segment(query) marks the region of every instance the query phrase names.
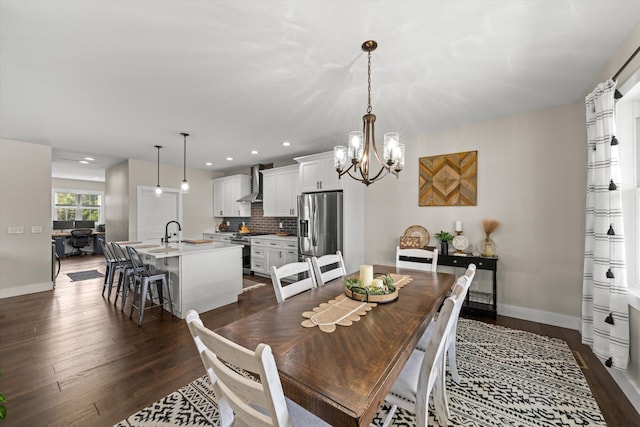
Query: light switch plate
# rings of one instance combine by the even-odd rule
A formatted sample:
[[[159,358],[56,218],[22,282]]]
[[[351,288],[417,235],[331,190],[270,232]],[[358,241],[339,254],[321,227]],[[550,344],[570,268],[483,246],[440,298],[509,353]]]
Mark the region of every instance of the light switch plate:
[[[23,234],[24,232],[24,226],[20,226],[9,226],[8,229],[8,234]]]
[[[31,233],[42,233],[42,226],[38,225],[36,226],[32,225],[31,228]]]

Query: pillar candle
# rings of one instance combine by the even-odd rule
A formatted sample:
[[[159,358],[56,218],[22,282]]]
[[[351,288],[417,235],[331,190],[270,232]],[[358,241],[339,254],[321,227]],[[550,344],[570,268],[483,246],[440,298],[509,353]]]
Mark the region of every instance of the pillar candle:
[[[363,287],[368,287],[373,279],[373,266],[371,265],[361,265],[360,268],[360,280]]]
[[[462,222],[460,221],[456,221],[455,224],[455,231],[462,231]]]

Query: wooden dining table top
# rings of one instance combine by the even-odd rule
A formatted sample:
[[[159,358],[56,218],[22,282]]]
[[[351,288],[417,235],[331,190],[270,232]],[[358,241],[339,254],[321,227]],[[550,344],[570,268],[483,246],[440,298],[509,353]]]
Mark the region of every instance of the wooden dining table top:
[[[334,426],[364,426],[370,424],[412,352],[418,340],[454,283],[454,275],[374,265],[374,275],[392,273],[409,275],[414,280],[400,289],[398,298],[394,301],[377,305],[350,326],[339,326],[331,333],[322,332],[318,327],[307,328],[300,325],[305,319],[301,314],[344,293],[344,280],[340,279],[290,298],[281,303],[216,329],[215,332],[249,349],[255,349],[260,342],[271,346],[285,395],[289,398]],[[346,277],[358,277],[356,272]]]

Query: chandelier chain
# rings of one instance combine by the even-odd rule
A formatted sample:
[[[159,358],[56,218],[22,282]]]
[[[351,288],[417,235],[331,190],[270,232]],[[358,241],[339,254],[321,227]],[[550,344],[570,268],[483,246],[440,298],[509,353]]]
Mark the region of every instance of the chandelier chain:
[[[367,113],[370,114],[372,110],[371,101],[371,53],[369,50],[368,55],[368,104]]]

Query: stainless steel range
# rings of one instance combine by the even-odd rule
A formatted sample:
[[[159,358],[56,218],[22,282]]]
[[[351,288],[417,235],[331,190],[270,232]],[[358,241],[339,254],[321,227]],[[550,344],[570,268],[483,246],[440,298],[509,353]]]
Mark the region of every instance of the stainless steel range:
[[[236,233],[232,235],[230,239],[230,243],[244,246],[243,247],[242,253],[243,265],[243,274],[251,274],[251,237],[256,236],[264,235],[268,233],[260,233],[253,232],[249,233]]]

